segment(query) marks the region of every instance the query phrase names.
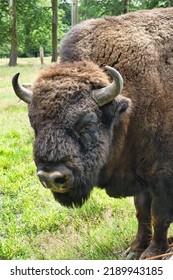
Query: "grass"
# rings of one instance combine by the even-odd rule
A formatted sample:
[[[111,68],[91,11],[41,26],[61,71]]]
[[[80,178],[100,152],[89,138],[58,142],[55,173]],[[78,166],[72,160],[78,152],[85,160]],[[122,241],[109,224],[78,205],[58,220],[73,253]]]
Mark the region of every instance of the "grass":
[[[87,203],[82,208],[76,209],[68,209],[55,202],[50,192],[42,187],[37,178],[32,152],[33,132],[28,121],[27,110],[27,105],[17,99],[11,87],[11,77],[17,72],[21,72],[20,82],[32,82],[40,70],[39,60],[35,59],[19,59],[17,67],[8,68],[6,60],[0,58],[0,259],[13,260],[39,259],[43,260],[58,259],[121,259],[123,253],[129,246],[135,235],[137,225],[135,217],[135,211],[131,198],[121,199],[113,199],[108,197],[103,190],[95,189]],[[50,58],[47,58],[46,63],[49,64]]]

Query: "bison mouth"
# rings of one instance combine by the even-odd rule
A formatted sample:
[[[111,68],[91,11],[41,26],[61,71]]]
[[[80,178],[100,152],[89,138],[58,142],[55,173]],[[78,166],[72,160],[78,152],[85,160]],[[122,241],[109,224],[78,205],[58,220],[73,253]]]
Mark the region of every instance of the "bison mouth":
[[[57,189],[56,187],[52,187],[50,190],[53,192],[58,193],[66,193],[70,190],[65,187],[67,186],[62,186],[62,187]]]
[[[76,186],[72,189],[69,189],[69,191],[65,193],[55,192],[51,190],[53,194],[55,200],[59,202],[62,205],[66,207],[81,207],[89,197],[90,193],[92,189],[92,188],[91,184],[90,186],[82,184],[83,185],[74,185]]]
[[[39,178],[40,181],[44,187],[48,189],[52,192],[55,199],[57,201],[64,206],[69,207],[81,207],[88,198],[90,193],[92,189],[93,184],[84,177],[79,174],[79,172],[73,172],[69,169],[63,166],[62,168],[62,166],[57,169],[52,171],[48,170],[39,169],[37,174]]]
[[[86,179],[87,178],[80,175],[82,174],[75,174],[73,184],[73,188],[71,188],[65,193],[56,192],[52,191],[55,199],[57,201],[62,205],[68,207],[81,207],[89,197],[90,194],[92,189],[93,189],[93,185],[91,181]]]

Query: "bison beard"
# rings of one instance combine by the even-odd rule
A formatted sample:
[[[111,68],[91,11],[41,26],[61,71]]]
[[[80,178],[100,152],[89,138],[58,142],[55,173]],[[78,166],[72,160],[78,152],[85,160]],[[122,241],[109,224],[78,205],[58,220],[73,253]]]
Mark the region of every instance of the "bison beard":
[[[55,200],[62,204],[63,206],[70,207],[81,207],[83,204],[88,198],[92,189],[93,189],[93,185],[92,182],[87,182],[85,177],[85,179],[86,183],[82,182],[82,184],[80,184],[80,179],[79,177],[74,181],[75,189],[63,194],[59,193],[53,192],[53,197],[54,195]],[[75,177],[76,179],[76,174]]]

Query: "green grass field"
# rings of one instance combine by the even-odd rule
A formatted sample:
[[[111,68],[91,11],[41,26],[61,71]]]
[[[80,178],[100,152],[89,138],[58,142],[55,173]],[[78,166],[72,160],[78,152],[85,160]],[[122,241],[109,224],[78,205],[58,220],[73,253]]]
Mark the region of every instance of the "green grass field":
[[[68,209],[55,202],[50,192],[42,187],[37,178],[32,152],[33,132],[30,126],[27,114],[27,105],[18,99],[13,92],[11,85],[11,78],[17,72],[21,72],[20,82],[33,82],[40,70],[40,66],[39,59],[18,59],[19,66],[11,68],[7,66],[8,61],[4,59],[0,59],[0,259],[14,260],[39,259],[61,259],[121,259],[124,252],[129,246],[135,235],[137,226],[132,198],[120,199],[113,199],[108,197],[104,191],[95,189],[87,203],[82,208],[74,209]],[[46,58],[46,63],[49,64],[50,58]]]

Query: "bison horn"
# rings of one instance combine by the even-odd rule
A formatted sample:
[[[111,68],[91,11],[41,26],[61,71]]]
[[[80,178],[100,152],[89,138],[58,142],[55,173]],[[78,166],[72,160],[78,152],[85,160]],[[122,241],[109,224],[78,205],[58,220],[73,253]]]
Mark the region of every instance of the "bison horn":
[[[99,107],[100,107],[112,101],[116,96],[120,94],[123,88],[123,79],[121,75],[118,71],[113,68],[109,66],[104,67],[108,70],[113,78],[113,82],[109,85],[103,88],[95,90],[92,91],[92,97],[95,101]]]
[[[12,85],[15,92],[18,97],[25,102],[29,104],[31,101],[32,95],[32,91],[29,90],[22,86],[18,83],[18,78],[20,74],[21,73],[17,73],[17,75],[16,73],[12,79]]]

